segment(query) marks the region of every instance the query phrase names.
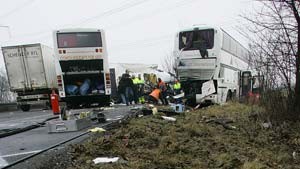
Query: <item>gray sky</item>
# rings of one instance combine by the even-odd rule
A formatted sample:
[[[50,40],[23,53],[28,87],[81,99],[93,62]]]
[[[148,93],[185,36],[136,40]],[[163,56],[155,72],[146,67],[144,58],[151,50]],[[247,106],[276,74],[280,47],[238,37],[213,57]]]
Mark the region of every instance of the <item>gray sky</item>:
[[[0,25],[8,25],[10,29],[0,27],[0,45],[2,46],[32,43],[42,43],[51,47],[53,46],[52,31],[56,29],[78,27],[82,27],[101,28],[105,29],[110,63],[142,63],[161,64],[164,57],[172,52],[175,33],[180,29],[189,27],[195,24],[203,24],[220,26],[231,34],[245,45],[247,43],[237,32],[235,28],[239,25],[240,18],[238,15],[252,8],[251,0],[220,0],[216,1],[208,0],[109,0],[23,0],[0,0]],[[0,55],[0,71],[3,67],[2,52]],[[8,36],[10,31],[11,37]]]

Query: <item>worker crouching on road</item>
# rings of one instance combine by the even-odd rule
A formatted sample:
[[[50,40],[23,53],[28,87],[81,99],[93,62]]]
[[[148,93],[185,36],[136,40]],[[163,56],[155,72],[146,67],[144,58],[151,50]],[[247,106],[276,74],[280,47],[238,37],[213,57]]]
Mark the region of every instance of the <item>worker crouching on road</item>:
[[[155,87],[153,91],[149,94],[149,102],[154,104],[158,104],[159,98],[160,100],[161,90],[156,87]]]
[[[162,81],[161,78],[158,78],[158,88],[160,89],[161,93],[160,98],[162,102],[164,105],[168,105],[167,94],[167,88],[165,82]]]

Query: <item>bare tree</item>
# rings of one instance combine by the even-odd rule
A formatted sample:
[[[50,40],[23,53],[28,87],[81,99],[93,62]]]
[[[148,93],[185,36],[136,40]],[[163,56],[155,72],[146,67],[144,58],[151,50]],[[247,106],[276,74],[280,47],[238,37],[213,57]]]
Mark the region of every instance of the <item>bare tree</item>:
[[[0,72],[0,103],[4,103],[11,102],[13,99],[13,93],[10,92],[9,86],[6,76],[4,76],[3,72]]]
[[[242,16],[248,22],[247,29],[250,34],[246,34],[243,32],[245,36],[251,40],[251,44],[250,48],[251,52],[251,56],[250,61],[254,64],[256,68],[262,71],[267,75],[268,87],[272,88],[284,85],[288,90],[289,97],[295,96],[295,100],[294,105],[296,110],[300,110],[300,55],[299,51],[300,47],[300,41],[299,28],[300,20],[299,11],[300,3],[296,0],[257,0],[263,5],[259,10],[255,12],[254,16]]]
[[[167,53],[163,59],[162,66],[164,70],[165,71],[171,74],[175,75],[175,58],[171,53]]]

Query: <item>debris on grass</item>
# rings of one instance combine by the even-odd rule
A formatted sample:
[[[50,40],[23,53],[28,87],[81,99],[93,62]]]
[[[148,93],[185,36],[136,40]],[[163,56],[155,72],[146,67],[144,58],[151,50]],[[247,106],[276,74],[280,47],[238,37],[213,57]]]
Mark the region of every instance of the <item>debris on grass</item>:
[[[165,120],[175,122],[176,120],[176,118],[164,116],[160,116]]]
[[[300,160],[297,156],[296,150],[300,150],[300,127],[299,123],[285,123],[284,126],[276,126],[273,124],[272,128],[266,130],[260,125],[265,121],[260,121],[258,118],[254,120],[248,116],[254,112],[261,112],[260,108],[255,108],[237,103],[232,103],[220,106],[211,106],[208,108],[193,111],[176,116],[176,123],[162,120],[161,116],[166,116],[159,112],[154,116],[144,116],[141,118],[133,118],[119,128],[111,130],[105,132],[104,136],[95,137],[82,144],[73,145],[71,148],[72,164],[67,168],[72,169],[130,169],[135,168],[144,169],[153,168],[176,169],[205,169],[216,168],[229,169],[233,168],[248,169],[294,169],[300,168]],[[126,163],[115,163],[99,165],[95,165],[91,161],[98,157],[117,157],[126,160]],[[230,126],[229,131],[223,124]]]
[[[99,157],[93,160],[94,164],[105,163],[113,163],[118,161],[119,159],[119,157],[115,157],[111,158],[107,157]]]
[[[106,130],[102,128],[96,127],[92,129],[89,129],[89,131],[94,133],[98,132],[99,133],[107,131]]]

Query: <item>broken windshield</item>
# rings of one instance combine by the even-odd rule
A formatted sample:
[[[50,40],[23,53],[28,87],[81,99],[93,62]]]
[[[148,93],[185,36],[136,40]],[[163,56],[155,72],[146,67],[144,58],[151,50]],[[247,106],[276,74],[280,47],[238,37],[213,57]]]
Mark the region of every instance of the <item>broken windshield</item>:
[[[207,29],[205,30],[198,30],[192,31],[180,32],[179,37],[179,49],[190,50],[196,50],[203,49],[201,50],[208,49],[212,49],[214,45],[214,30],[212,29]]]

